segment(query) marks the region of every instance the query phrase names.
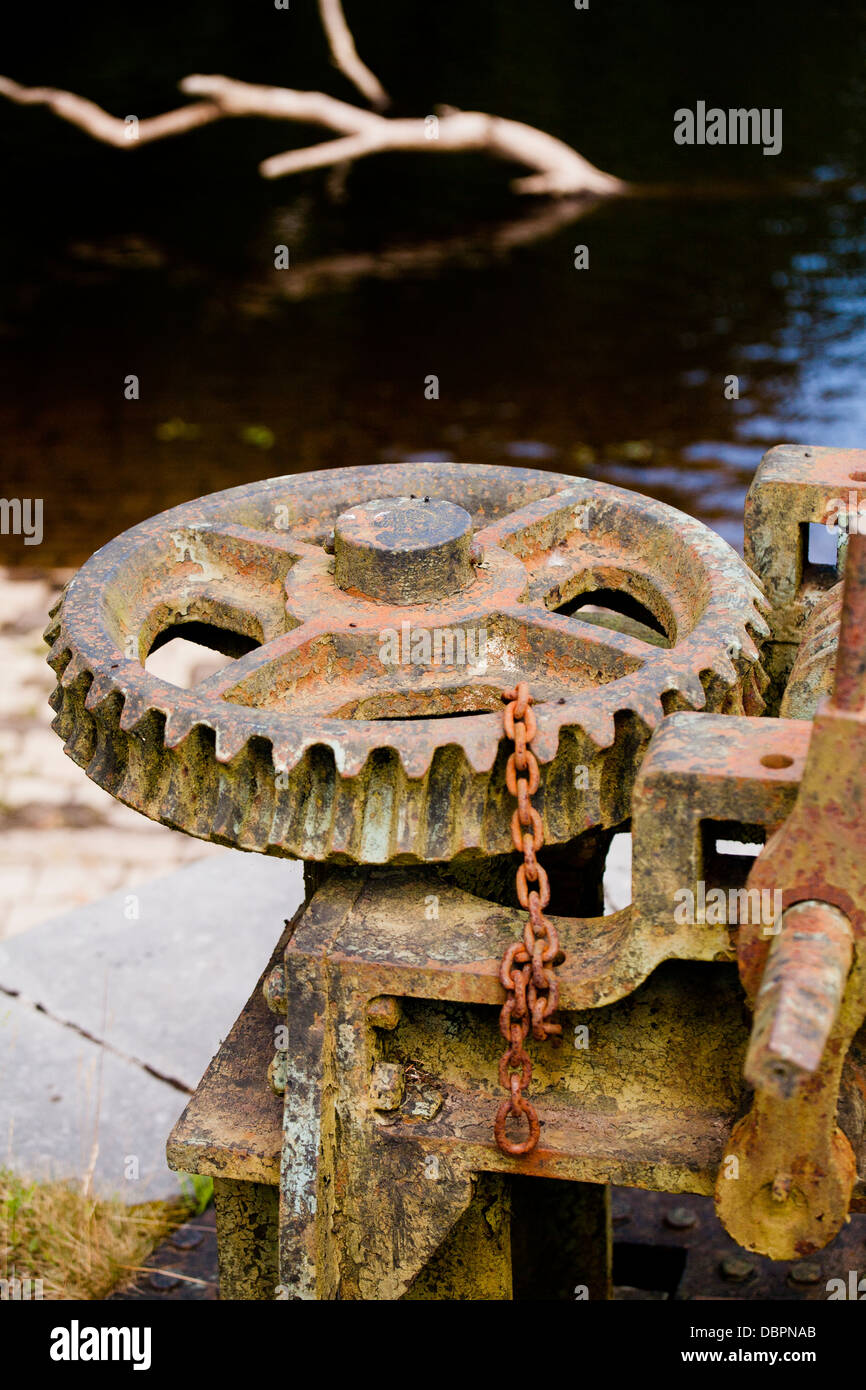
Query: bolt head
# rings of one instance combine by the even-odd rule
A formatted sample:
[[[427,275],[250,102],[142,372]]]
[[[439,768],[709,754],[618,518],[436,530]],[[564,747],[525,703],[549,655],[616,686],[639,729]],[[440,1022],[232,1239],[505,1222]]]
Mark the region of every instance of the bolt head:
[[[771,1197],[774,1202],[781,1203],[787,1201],[790,1195],[792,1186],[792,1177],[787,1174],[778,1173],[774,1178],[771,1189]]]
[[[286,972],[283,963],[278,963],[269,973],[266,977],[262,987],[262,992],[268,1007],[272,1013],[286,1015],[288,1007],[288,988]]]
[[[288,1082],[288,1059],[286,1053],[277,1051],[269,1065],[267,1075],[269,1085],[276,1095],[284,1095]]]
[[[393,996],[381,995],[369,1001],[366,1012],[368,1020],[375,1028],[386,1031],[392,1031],[398,1026],[401,1016],[401,1008],[399,999]]]
[[[399,1110],[404,1095],[405,1085],[403,1069],[401,1065],[394,1063],[380,1063],[373,1067],[370,1084],[370,1096],[374,1109],[387,1112]]]

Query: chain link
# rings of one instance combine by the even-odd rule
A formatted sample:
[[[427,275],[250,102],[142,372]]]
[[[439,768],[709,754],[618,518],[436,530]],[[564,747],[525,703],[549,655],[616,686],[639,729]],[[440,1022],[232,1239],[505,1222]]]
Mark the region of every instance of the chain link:
[[[539,765],[529,746],[538,730],[527,683],[521,681],[513,691],[505,692],[504,733],[515,744],[506,766],[506,786],[518,802],[510,823],[513,845],[524,857],[516,875],[517,899],[528,914],[522,938],[508,946],[500,966],[500,979],[507,996],[500,1014],[500,1030],[507,1044],[499,1063],[499,1081],[509,1094],[499,1108],[493,1128],[497,1144],[504,1153],[516,1157],[530,1153],[539,1141],[540,1125],[536,1111],[523,1093],[532,1079],[532,1064],[524,1046],[530,1031],[537,1040],[561,1034],[561,1025],[551,1020],[558,1005],[558,984],[553,968],[564,960],[555,927],[542,914],[550,899],[549,878],[535,856],[543,843],[542,819],[529,800],[539,786]],[[505,1129],[509,1116],[524,1117],[529,1131],[524,1141],[507,1139]]]

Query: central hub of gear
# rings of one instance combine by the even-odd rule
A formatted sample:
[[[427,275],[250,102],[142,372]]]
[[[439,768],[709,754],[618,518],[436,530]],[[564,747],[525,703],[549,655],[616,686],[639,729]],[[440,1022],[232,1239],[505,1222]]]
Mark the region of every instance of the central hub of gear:
[[[369,501],[351,508],[337,518],[334,531],[335,579],[340,589],[358,592],[373,599],[404,606],[435,602],[465,588],[475,577],[470,552],[473,527],[472,518],[463,508],[447,500],[426,497],[406,496]]]

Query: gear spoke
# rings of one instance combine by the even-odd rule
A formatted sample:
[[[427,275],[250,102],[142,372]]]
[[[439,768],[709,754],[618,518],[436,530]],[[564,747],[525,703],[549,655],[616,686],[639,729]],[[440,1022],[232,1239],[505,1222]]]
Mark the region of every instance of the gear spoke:
[[[627,633],[583,620],[578,617],[552,612],[540,605],[528,603],[505,611],[504,616],[525,627],[531,640],[533,636],[557,639],[564,655],[570,654],[571,659],[594,664],[600,679],[606,681],[641,668],[654,655],[655,647]]]
[[[319,622],[312,621],[301,623],[290,631],[275,637],[218,671],[195,687],[198,696],[213,696],[226,701],[254,707],[266,707],[280,702],[274,698],[279,685],[279,678],[294,674],[291,668],[291,658],[316,641],[328,644],[340,631],[339,627],[324,618]]]
[[[295,536],[291,530],[267,530],[243,524],[211,524],[198,528],[198,533],[212,543],[224,542],[227,548],[237,553],[238,560],[244,563],[254,562],[257,558],[264,560],[276,556],[297,560],[318,552],[319,548]]]

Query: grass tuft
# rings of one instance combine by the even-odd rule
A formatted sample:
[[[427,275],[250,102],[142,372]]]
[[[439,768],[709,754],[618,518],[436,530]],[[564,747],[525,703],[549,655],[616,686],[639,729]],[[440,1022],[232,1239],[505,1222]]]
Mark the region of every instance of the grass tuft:
[[[171,1202],[153,1201],[128,1208],[119,1198],[97,1198],[73,1181],[27,1182],[8,1169],[0,1168],[0,1279],[42,1280],[42,1296],[48,1300],[101,1300],[118,1285],[130,1282],[130,1270],[141,1266],[158,1243],[208,1202],[204,1190],[194,1182],[188,1196]]]

